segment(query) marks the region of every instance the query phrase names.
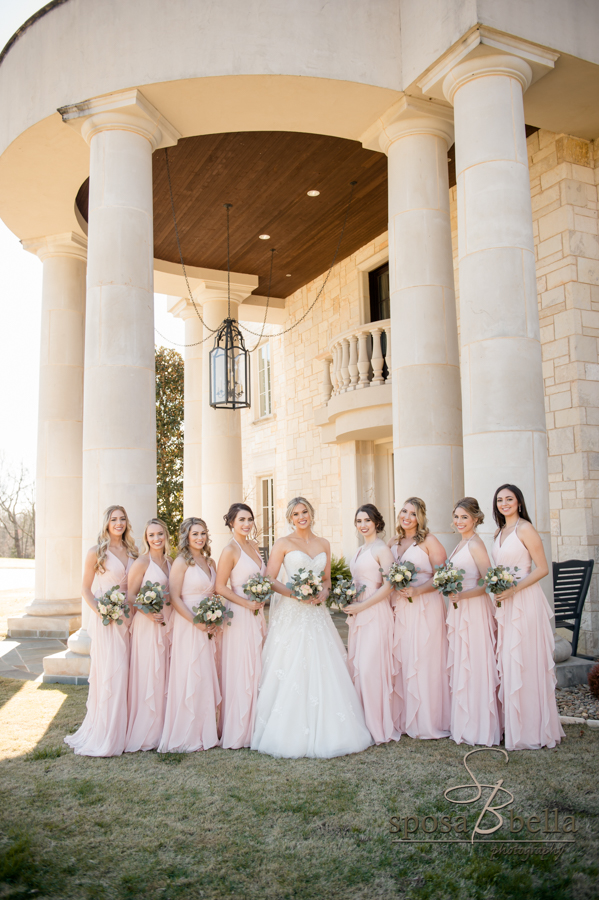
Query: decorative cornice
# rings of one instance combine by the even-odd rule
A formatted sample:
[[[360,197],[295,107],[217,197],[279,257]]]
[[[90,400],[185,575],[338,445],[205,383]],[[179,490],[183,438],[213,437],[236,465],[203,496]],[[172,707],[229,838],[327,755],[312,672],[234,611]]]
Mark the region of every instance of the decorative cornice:
[[[487,56],[472,57],[463,61],[452,68],[443,81],[443,91],[446,99],[453,104],[455,94],[460,87],[476,78],[484,77],[490,75],[505,75],[515,79],[521,84],[523,92],[527,89],[532,80],[533,74],[530,65],[524,60],[514,56],[498,54]]]
[[[109,130],[121,130],[132,131],[145,137],[151,144],[153,150],[176,145],[181,135],[137,89],[133,89],[87,100],[79,103],[59,108],[63,121],[78,131],[87,143],[99,132]]]
[[[404,95],[401,99],[391,106],[361,137],[362,145],[367,149],[387,152],[391,144],[397,139],[414,134],[432,134],[445,140],[449,148],[454,141],[453,109],[435,101],[429,101]]]
[[[21,241],[23,248],[37,256],[42,262],[53,257],[69,257],[87,261],[87,239],[75,233],[70,232],[61,234],[41,237]]]

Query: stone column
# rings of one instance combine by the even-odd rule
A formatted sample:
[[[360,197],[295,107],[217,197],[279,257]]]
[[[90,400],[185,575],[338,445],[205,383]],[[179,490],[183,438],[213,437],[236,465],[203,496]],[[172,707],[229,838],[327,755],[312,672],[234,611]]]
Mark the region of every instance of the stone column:
[[[224,281],[205,281],[193,295],[202,307],[202,316],[207,327],[204,331],[205,340],[202,367],[202,446],[201,468],[202,478],[202,516],[205,520],[211,535],[213,556],[217,558],[230,538],[229,531],[222,518],[232,503],[243,500],[242,448],[241,439],[241,419],[239,410],[212,409],[209,402],[209,356],[214,344],[214,334],[208,329],[217,329],[228,314],[226,274]],[[239,305],[251,292],[256,280],[248,276],[247,281],[236,280],[234,275],[231,281],[231,318],[237,319]]]
[[[487,517],[480,531],[490,540],[495,527],[491,513],[493,493],[501,483],[514,483],[522,489],[533,521],[542,537],[550,561],[547,448],[530,190],[522,94],[532,79],[529,63],[515,56],[496,54],[471,58],[455,66],[446,77],[442,89],[455,110],[461,346],[465,482],[465,491],[478,499]]]
[[[64,121],[78,129],[90,147],[90,175],[83,437],[83,553],[96,543],[104,509],[111,504],[123,504],[131,520],[135,538],[139,541],[146,520],[156,514],[156,464],[153,267],[152,154],[157,147],[175,144],[178,135],[138,91],[132,90],[60,109]],[[83,603],[83,628],[69,639],[69,650],[82,657],[89,653],[89,638],[85,629],[90,611]]]
[[[171,314],[184,320],[185,324],[184,375],[184,517],[202,516],[202,413],[203,355],[206,347],[213,347],[210,339],[202,344],[204,335],[202,324],[190,300],[186,298],[169,297],[167,304],[168,310]],[[200,305],[196,306],[201,311]]]
[[[65,639],[81,625],[81,500],[82,434],[86,251],[87,240],[77,234],[67,233],[23,242],[24,248],[38,256],[43,263],[42,308],[36,485],[35,599],[26,606],[25,615],[9,619],[8,632],[11,637],[49,637]]]
[[[452,256],[447,156],[448,147],[453,143],[452,112],[439,104],[406,98],[396,106],[392,118],[384,124],[379,141],[388,158],[389,210],[389,263],[390,269],[393,426],[396,509],[412,494],[426,501],[431,531],[436,534],[449,551],[456,543],[450,526],[453,503],[463,495],[463,468],[459,360]]]

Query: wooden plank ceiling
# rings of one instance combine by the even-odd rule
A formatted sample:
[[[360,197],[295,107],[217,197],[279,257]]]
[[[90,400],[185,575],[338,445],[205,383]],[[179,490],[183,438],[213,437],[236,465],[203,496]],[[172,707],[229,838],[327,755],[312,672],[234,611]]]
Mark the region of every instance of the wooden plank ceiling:
[[[363,149],[359,142],[313,134],[274,132],[246,132],[184,138],[168,151],[179,235],[185,264],[227,270],[225,202],[231,203],[231,271],[259,275],[258,296],[267,294],[271,247],[275,249],[271,295],[282,299],[327,271],[332,262],[344,220],[352,179],[357,181],[344,237],[336,260],[342,260],[387,229],[387,160],[384,154]],[[168,188],[164,149],[153,154],[154,222],[154,256],[177,264],[179,260]],[[87,181],[78,193],[77,204],[87,219]],[[319,197],[307,197],[308,190],[320,190]],[[260,240],[259,234],[270,234],[270,240]]]

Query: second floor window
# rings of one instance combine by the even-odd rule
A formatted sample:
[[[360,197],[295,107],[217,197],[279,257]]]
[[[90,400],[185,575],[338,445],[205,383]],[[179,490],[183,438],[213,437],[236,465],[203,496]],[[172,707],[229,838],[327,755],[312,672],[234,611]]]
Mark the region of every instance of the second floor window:
[[[258,349],[259,412],[260,417],[266,416],[272,413],[271,367],[270,358],[270,344],[267,342]]]
[[[389,278],[389,263],[385,264],[374,270],[369,273],[370,316],[371,322],[381,321],[390,318],[390,301]]]

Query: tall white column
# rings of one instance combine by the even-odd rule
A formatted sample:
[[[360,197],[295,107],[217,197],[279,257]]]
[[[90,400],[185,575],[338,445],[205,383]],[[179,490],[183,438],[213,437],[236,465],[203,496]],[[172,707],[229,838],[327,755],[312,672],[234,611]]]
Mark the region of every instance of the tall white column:
[[[212,552],[216,559],[230,538],[230,532],[224,523],[223,516],[233,502],[243,502],[243,479],[242,462],[241,419],[239,410],[212,409],[209,402],[209,355],[214,343],[214,336],[208,329],[216,329],[228,315],[227,285],[212,286],[206,283],[196,295],[201,303],[203,319],[208,328],[204,329],[204,337],[208,337],[203,355],[202,396],[202,516],[208,525],[212,542]],[[238,305],[249,292],[236,293],[232,284],[231,301],[231,318],[237,319]]]
[[[494,527],[491,512],[493,493],[502,482],[514,483],[522,489],[529,510],[550,557],[547,449],[530,189],[522,95],[533,75],[527,62],[515,56],[496,54],[471,58],[455,66],[446,77],[442,89],[455,110],[462,381],[465,478],[466,492],[478,498],[487,518],[481,530],[490,538]]]
[[[123,504],[130,518],[135,537],[139,542],[145,521],[156,514],[156,458],[153,273],[152,153],[155,148],[175,144],[179,135],[136,89],[83,102],[60,110],[64,121],[77,129],[90,147],[90,176],[83,435],[83,553],[96,543],[104,510],[111,504]],[[90,609],[83,603],[83,627],[69,639],[69,650],[83,657],[90,652],[86,627]],[[77,662],[65,661],[65,671]],[[84,673],[81,663],[74,677]]]
[[[38,256],[43,262],[42,308],[36,483],[35,599],[27,605],[24,616],[9,619],[8,634],[14,637],[55,637],[65,639],[81,625],[81,481],[86,254],[87,240],[79,235],[68,233],[23,242],[24,248]]]
[[[430,527],[449,550],[456,542],[450,526],[453,503],[463,495],[463,469],[460,376],[452,256],[447,155],[448,148],[453,142],[452,111],[436,103],[405,98],[395,109],[393,118],[385,123],[379,141],[388,158],[389,212],[389,251],[391,310],[391,349],[395,485],[397,510],[409,495],[419,496],[426,501]]]
[[[183,512],[184,518],[191,516],[202,517],[202,412],[203,356],[206,346],[212,347],[210,340],[203,343],[204,331],[201,321],[190,300],[186,298],[171,297],[168,301],[168,310],[171,314],[184,320],[185,327],[184,372],[184,468]],[[195,305],[201,311],[199,304]]]

